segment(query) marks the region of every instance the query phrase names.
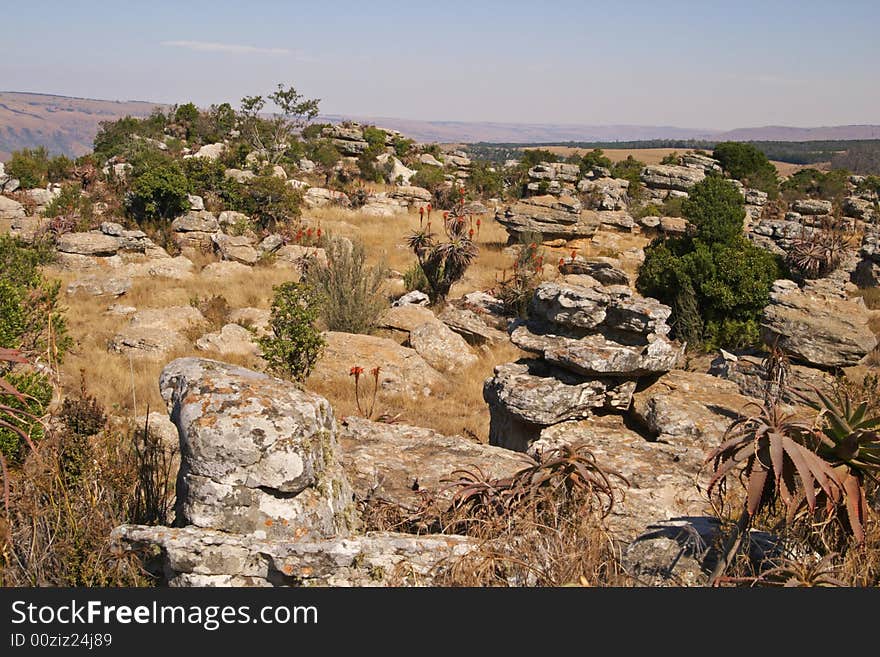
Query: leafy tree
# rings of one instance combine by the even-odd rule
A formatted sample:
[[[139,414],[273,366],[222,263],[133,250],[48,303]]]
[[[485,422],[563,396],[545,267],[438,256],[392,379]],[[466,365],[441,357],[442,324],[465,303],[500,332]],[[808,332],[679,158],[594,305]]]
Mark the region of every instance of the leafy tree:
[[[676,336],[688,342],[691,349],[699,346],[735,348],[751,346],[759,342],[759,315],[768,302],[772,282],[783,275],[783,267],[778,257],[751,244],[743,234],[744,211],[742,198],[733,184],[717,176],[710,176],[695,186],[683,207],[683,212],[694,228],[684,237],[667,239],[659,238],[646,249],[646,258],[638,273],[637,288],[643,294],[656,297],[673,308],[673,324]]]
[[[737,179],[751,187],[775,196],[778,190],[778,176],[775,168],[769,161],[766,155],[752,144],[737,142],[724,142],[717,144],[713,152],[713,157],[720,162],[723,169],[732,177]]]
[[[186,176],[177,162],[170,162],[146,170],[132,182],[130,193],[126,198],[128,209],[138,220],[151,219],[168,219],[178,215],[189,209],[188,195],[190,187]]]
[[[304,283],[288,282],[274,288],[274,295],[271,310],[270,326],[272,333],[258,341],[271,372],[303,383],[321,354],[325,342],[316,324],[320,311],[320,295],[313,287]]]
[[[528,169],[542,162],[555,162],[559,161],[559,157],[548,150],[537,148],[529,148],[523,149],[520,159],[520,165]]]
[[[628,190],[628,194],[630,198],[637,199],[641,197],[642,187],[640,177],[642,171],[646,165],[642,162],[629,155],[626,159],[618,162],[613,165],[611,169],[611,177],[625,179],[630,182]]]
[[[241,122],[244,134],[254,149],[264,152],[270,164],[277,164],[285,154],[294,133],[300,131],[313,119],[318,115],[319,99],[307,99],[293,87],[286,87],[279,83],[276,90],[265,98],[259,95],[241,98]],[[275,104],[280,111],[267,120],[259,116],[265,107],[267,99]]]
[[[238,195],[235,200],[236,205],[235,209],[249,215],[260,227],[269,228],[292,221],[298,220],[300,216],[302,198],[301,193],[290,186],[281,178],[271,175],[263,175],[254,177],[238,188]]]
[[[602,150],[597,148],[583,155],[579,162],[581,174],[584,175],[588,173],[597,167],[611,169],[613,165],[612,161],[607,157],[604,154]]]
[[[197,124],[200,118],[200,113],[198,109],[193,103],[190,102],[183,105],[178,106],[175,112],[174,121],[180,124],[186,129],[186,138],[189,140],[194,136]]]
[[[308,154],[309,159],[322,169],[325,175],[325,181],[328,185],[332,175],[332,171],[336,164],[341,160],[342,156],[330,139],[320,139],[313,143],[311,149]]]

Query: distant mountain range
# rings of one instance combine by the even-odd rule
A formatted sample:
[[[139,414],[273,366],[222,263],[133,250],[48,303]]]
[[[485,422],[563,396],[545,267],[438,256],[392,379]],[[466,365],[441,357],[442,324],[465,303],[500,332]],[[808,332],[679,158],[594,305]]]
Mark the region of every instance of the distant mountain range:
[[[758,141],[792,141],[880,139],[880,125],[857,125],[802,128],[771,126],[720,131],[662,126],[613,125],[538,124],[487,122],[433,121],[351,115],[327,115],[318,120],[334,122],[354,120],[400,131],[409,137],[424,142],[458,143],[479,142],[526,143],[639,141],[657,139],[674,139]],[[7,91],[0,93],[0,159],[7,159],[12,150],[44,145],[52,152],[78,156],[89,151],[100,121],[117,119],[128,115],[140,117],[148,115],[154,108],[163,104],[140,101],[113,101],[78,98],[55,95]]]

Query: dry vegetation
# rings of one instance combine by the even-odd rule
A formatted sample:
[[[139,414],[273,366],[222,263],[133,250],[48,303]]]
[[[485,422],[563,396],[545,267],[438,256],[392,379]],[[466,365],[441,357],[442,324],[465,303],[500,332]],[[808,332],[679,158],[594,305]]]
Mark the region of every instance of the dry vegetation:
[[[77,390],[83,375],[89,382],[89,391],[105,405],[110,413],[129,418],[144,415],[147,409],[162,410],[164,406],[158,391],[158,377],[165,364],[180,356],[220,358],[216,353],[197,350],[193,343],[204,332],[218,329],[216,318],[213,326],[191,331],[191,346],[156,359],[110,353],[107,349],[108,341],[128,324],[128,317],[106,313],[111,302],[140,309],[183,306],[218,295],[224,298],[230,309],[249,307],[269,309],[274,286],[295,277],[291,269],[260,265],[241,275],[232,275],[219,281],[197,276],[184,280],[137,278],[128,293],[115,300],[79,294],[63,297],[71,332],[76,343],[61,367],[62,392],[71,394]],[[488,409],[482,399],[482,385],[496,364],[518,358],[522,353],[510,345],[482,354],[479,363],[468,370],[449,375],[442,388],[423,400],[379,394],[377,413],[446,433],[466,435],[486,441],[488,434]],[[411,267],[414,257],[404,244],[404,236],[418,226],[418,214],[414,212],[388,217],[368,217],[359,212],[327,207],[308,212],[304,220],[308,225],[320,226],[330,234],[363,240],[371,265],[380,263],[399,273]],[[454,296],[492,287],[503,269],[511,267],[513,257],[504,253],[507,235],[501,226],[486,218],[476,239],[481,251],[477,260],[453,291]],[[330,400],[340,417],[356,412],[351,378],[347,370],[326,381],[313,377],[307,386]],[[220,359],[260,370],[257,358],[224,356]],[[50,274],[66,283],[77,277],[75,273],[53,270]],[[402,293],[402,284],[391,280],[388,293]],[[197,267],[211,261],[206,257]]]

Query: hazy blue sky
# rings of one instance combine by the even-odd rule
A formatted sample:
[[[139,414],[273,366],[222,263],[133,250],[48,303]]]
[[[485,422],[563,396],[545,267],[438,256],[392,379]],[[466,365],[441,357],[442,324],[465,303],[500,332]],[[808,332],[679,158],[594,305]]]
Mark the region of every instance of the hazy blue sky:
[[[880,0],[691,2],[637,0],[492,2],[445,0],[427,3],[409,2],[314,0],[310,2],[250,1],[26,1],[4,9],[0,37],[0,90],[31,91],[99,98],[209,104],[269,91],[280,81],[293,84],[306,96],[320,98],[322,112],[424,119],[603,124],[643,124],[722,129],[773,124],[801,126],[880,123]]]

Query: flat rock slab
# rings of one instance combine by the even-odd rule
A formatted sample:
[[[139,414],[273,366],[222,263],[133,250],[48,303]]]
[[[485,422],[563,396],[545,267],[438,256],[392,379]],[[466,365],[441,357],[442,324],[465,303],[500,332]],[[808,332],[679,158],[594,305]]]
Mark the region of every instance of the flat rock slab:
[[[110,538],[121,548],[138,552],[158,552],[164,584],[174,587],[293,586],[428,586],[450,563],[474,550],[478,543],[467,537],[455,535],[414,535],[378,532],[362,536],[303,541],[274,541],[192,527],[178,528],[134,525],[122,525],[113,531]]]
[[[56,247],[59,252],[81,255],[105,257],[115,255],[119,249],[119,240],[115,237],[98,232],[85,232],[83,233],[67,233],[59,236],[56,242]]]
[[[449,484],[443,480],[454,477],[453,471],[464,468],[477,468],[487,476],[497,478],[507,477],[534,463],[526,455],[472,441],[460,436],[447,436],[428,429],[403,425],[374,422],[352,415],[342,422],[339,431],[344,468],[357,497],[361,499],[377,499],[391,502],[411,509],[417,506],[424,492],[439,495],[439,499],[450,500],[452,493],[444,488]]]

